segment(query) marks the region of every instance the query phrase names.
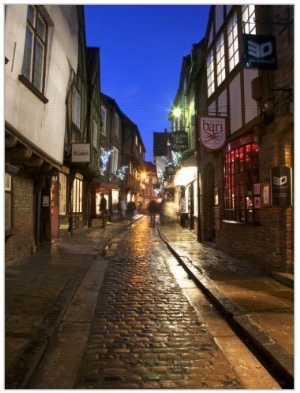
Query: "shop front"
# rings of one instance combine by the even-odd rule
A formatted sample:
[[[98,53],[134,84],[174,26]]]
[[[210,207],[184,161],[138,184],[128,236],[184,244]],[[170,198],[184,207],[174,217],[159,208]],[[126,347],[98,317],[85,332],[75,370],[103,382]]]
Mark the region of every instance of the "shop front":
[[[198,172],[196,162],[196,156],[193,156],[184,162],[181,167],[177,172],[174,178],[175,194],[175,202],[177,206],[177,212],[179,219],[180,225],[185,228],[189,228],[190,230],[194,230],[198,215],[197,190],[197,174]]]
[[[91,184],[91,218],[100,218],[99,205],[102,192],[107,201],[108,219],[111,221],[118,221],[119,219],[118,203],[119,199],[119,189],[118,185],[112,183],[104,182],[96,182]]]

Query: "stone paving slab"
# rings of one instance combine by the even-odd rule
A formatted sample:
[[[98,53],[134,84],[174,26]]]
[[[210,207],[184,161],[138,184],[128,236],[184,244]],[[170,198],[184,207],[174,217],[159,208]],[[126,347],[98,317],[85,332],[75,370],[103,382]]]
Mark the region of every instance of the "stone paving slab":
[[[5,388],[25,388],[38,363],[42,357],[50,339],[61,319],[80,283],[96,257],[104,252],[112,238],[128,227],[129,223],[108,224],[106,229],[90,228],[79,230],[74,235],[70,235],[66,230],[58,241],[50,244],[42,244],[39,251],[35,254],[20,260],[5,269]]]
[[[161,226],[159,228],[169,248],[199,285],[218,308],[236,328],[240,332],[251,341],[261,355],[292,385],[294,380],[294,290],[278,281],[270,275],[264,273],[209,246],[196,242],[196,238],[192,239],[192,232],[191,238],[178,241],[178,233],[174,235],[175,228],[171,226]],[[285,333],[281,334],[284,328]]]
[[[42,356],[48,341],[78,284],[96,256],[103,252],[108,243],[118,232],[126,230],[127,223],[116,223],[104,230],[93,228],[84,230],[73,236],[67,235],[61,240],[61,246],[71,252],[72,248],[78,251],[79,242],[84,253],[65,254],[54,244],[48,246],[26,259],[6,268],[5,281],[6,296],[5,301],[6,336],[5,340],[6,370],[6,388],[21,388],[26,386],[27,379],[32,371],[28,367],[34,367]],[[286,373],[292,384],[294,373],[294,358],[293,347],[294,327],[293,290],[275,280],[270,279],[254,269],[250,269],[244,264],[229,257],[212,248],[198,243],[194,233],[177,225],[162,227],[165,236],[173,253],[182,261],[191,276],[195,276],[205,293],[218,303],[222,312],[242,329],[248,338],[252,337],[263,350],[268,359],[275,362],[280,372]],[[247,293],[239,284],[233,291],[231,285],[238,283],[240,278],[236,280],[234,274],[248,276],[248,294],[253,296],[256,287],[263,297],[266,304],[252,302],[250,297],[247,301]],[[39,312],[31,311],[29,316],[26,298]],[[176,384],[171,380],[165,382],[164,388],[173,388]],[[226,279],[216,281],[218,272],[226,273]],[[149,380],[149,387],[155,386],[155,372],[152,381]],[[97,236],[102,238],[104,242],[97,243]],[[114,278],[114,283],[118,282],[118,278]],[[35,303],[38,298],[40,305]],[[156,241],[154,236],[151,241]],[[112,373],[109,378],[114,378]],[[136,298],[137,302],[141,295]]]

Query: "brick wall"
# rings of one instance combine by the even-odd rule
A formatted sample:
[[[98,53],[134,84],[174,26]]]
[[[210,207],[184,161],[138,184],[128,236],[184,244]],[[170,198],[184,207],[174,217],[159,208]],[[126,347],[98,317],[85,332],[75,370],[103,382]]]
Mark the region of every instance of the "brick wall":
[[[34,238],[34,205],[33,182],[30,180],[17,177],[13,177],[13,197],[12,201],[13,209],[13,227],[14,233],[7,241],[5,247],[5,264],[10,265],[19,259],[20,259],[31,254],[35,243]]]

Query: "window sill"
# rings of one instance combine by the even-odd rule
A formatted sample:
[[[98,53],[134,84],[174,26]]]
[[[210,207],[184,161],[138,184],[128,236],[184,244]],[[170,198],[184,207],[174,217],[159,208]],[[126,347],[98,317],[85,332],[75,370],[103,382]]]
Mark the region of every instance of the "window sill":
[[[19,75],[19,80],[30,90],[44,103],[48,103],[49,100],[31,83],[24,75]]]

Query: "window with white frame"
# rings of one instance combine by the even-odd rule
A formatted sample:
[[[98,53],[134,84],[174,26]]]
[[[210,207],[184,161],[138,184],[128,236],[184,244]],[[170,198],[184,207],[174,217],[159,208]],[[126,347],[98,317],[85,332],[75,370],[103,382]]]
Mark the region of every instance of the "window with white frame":
[[[119,136],[120,120],[119,116],[116,111],[114,115],[115,122],[114,127],[115,135],[118,136]]]
[[[243,33],[248,34],[256,34],[255,12],[255,5],[242,5],[242,15],[243,29]]]
[[[214,61],[213,50],[211,50],[207,58],[207,81],[208,97],[213,94],[213,93],[215,90],[215,86],[214,67]]]
[[[66,213],[66,209],[67,191],[67,178],[65,174],[61,173],[59,173],[59,214],[61,215],[65,215]]]
[[[105,107],[101,106],[101,133],[105,135],[106,135],[106,126],[107,112]]]
[[[73,85],[72,96],[72,120],[75,125],[79,128],[80,128],[81,123],[80,118],[81,120],[81,98],[76,88]]]
[[[238,33],[237,14],[235,13],[231,19],[228,24],[227,36],[228,44],[228,54],[229,72],[231,72],[239,62],[239,54]]]
[[[216,44],[216,61],[217,81],[217,85],[219,86],[225,79],[225,51],[224,38],[224,34],[222,33]]]
[[[5,174],[5,229],[11,229],[12,227],[12,176],[6,173]]]
[[[118,168],[118,164],[119,150],[115,147],[113,147],[110,162],[110,169],[113,174],[116,174]]]
[[[46,60],[47,23],[41,14],[37,6],[28,4],[25,43],[24,54],[21,73],[37,90],[43,93],[44,89],[45,68]]]
[[[139,136],[135,135],[135,145],[138,146],[138,137]]]

